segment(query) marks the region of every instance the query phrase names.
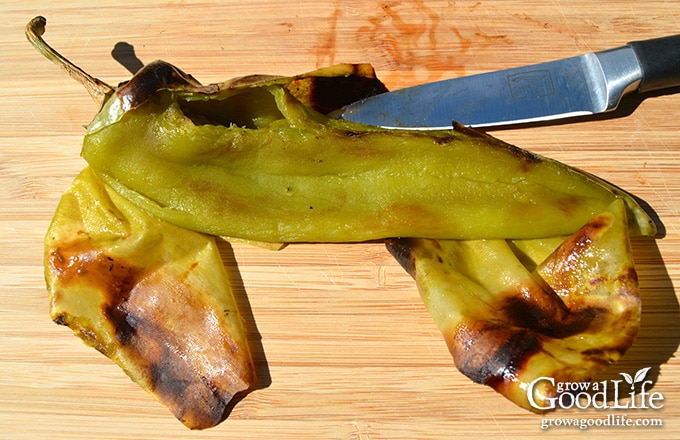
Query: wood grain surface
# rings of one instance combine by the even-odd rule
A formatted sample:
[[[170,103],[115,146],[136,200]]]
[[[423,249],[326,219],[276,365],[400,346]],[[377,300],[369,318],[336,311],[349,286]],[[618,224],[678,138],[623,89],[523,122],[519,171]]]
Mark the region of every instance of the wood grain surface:
[[[43,237],[61,194],[85,164],[79,155],[84,128],[98,110],[84,90],[31,48],[24,36],[24,24],[38,14],[48,17],[46,39],[83,69],[113,85],[131,76],[111,54],[117,43],[128,43],[143,62],[164,58],[207,84],[251,73],[294,74],[341,62],[371,62],[390,89],[431,81],[560,58],[621,45],[629,41],[680,33],[680,4],[676,1],[375,1],[337,0],[328,1],[68,0],[60,1],[4,0],[0,35],[0,439],[362,439],[535,438],[680,438],[680,362],[676,357],[680,336],[677,284],[680,280],[680,94],[663,93],[631,99],[613,116],[490,132],[501,139],[594,173],[643,198],[663,226],[660,238],[633,240],[643,303],[642,329],[626,358],[602,376],[611,379],[649,367],[654,391],[664,395],[663,409],[571,410],[540,416],[521,410],[487,387],[473,384],[456,370],[443,340],[421,302],[413,282],[380,244],[295,244],[278,253],[241,244],[223,245],[221,249],[249,330],[260,379],[256,389],[237,403],[225,423],[203,432],[190,431],[106,358],[49,320],[42,265]],[[609,426],[540,428],[547,418],[603,419],[611,415],[638,421],[661,419],[664,427]]]

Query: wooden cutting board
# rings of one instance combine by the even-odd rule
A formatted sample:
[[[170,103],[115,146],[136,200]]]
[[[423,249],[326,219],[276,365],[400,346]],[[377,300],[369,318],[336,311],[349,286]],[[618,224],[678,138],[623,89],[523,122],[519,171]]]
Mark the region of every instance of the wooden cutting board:
[[[680,32],[680,4],[672,1],[353,1],[105,1],[9,1],[4,1],[0,37],[0,254],[0,439],[146,439],[150,438],[359,439],[538,438],[680,438],[680,361],[675,357],[680,339],[677,287],[680,283],[680,95],[663,94],[630,101],[615,117],[491,132],[499,138],[594,173],[636,194],[651,207],[663,226],[661,238],[633,241],[643,303],[642,327],[637,341],[621,363],[611,367],[604,379],[613,380],[651,366],[652,391],[664,395],[663,409],[573,410],[542,416],[522,411],[491,390],[470,382],[455,369],[443,340],[420,301],[414,283],[380,244],[293,245],[278,253],[240,244],[221,248],[251,335],[260,380],[257,389],[238,402],[223,425],[201,432],[189,431],[107,359],[49,320],[42,265],[42,240],[59,198],[85,162],[78,156],[84,128],[98,110],[82,88],[32,49],[23,36],[25,24],[38,13],[48,17],[47,40],[85,70],[113,85],[130,75],[110,54],[119,41],[132,45],[143,62],[164,58],[206,83],[252,73],[293,74],[340,62],[370,62],[390,88],[560,58],[613,47],[626,42]],[[609,416],[609,426],[540,428],[564,418],[602,424]],[[613,426],[627,422],[662,421],[663,427]]]

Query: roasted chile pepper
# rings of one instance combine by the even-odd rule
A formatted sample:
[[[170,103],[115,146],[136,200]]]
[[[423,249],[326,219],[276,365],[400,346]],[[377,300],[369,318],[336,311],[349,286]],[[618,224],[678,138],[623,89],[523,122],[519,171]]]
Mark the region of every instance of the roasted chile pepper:
[[[462,127],[446,131],[389,130],[330,118],[320,108],[297,98],[300,83],[319,82],[330,76],[362,76],[376,94],[385,90],[368,65],[341,65],[294,77],[278,78],[255,76],[204,86],[168,63],[154,61],[117,89],[107,88],[100,95],[106,98],[99,113],[88,127],[81,154],[100,177],[129,200],[158,217],[186,228],[215,235],[267,242],[348,242],[398,237],[459,239],[547,237],[572,233],[621,197],[630,211],[632,232],[639,234],[654,234],[654,224],[629,194],[589,174],[507,144],[499,140]]]
[[[169,408],[180,421],[192,429],[204,429],[220,423],[232,398],[251,389],[255,382],[256,375],[245,328],[215,238],[175,226],[149,215],[105,185],[90,169],[85,168],[62,197],[46,235],[45,244],[45,276],[49,294],[50,316],[57,323],[68,327],[87,344],[95,348],[116,363],[136,383]]]
[[[253,76],[205,86],[165,62],[152,63],[116,89],[102,83],[64,60],[41,40],[45,19],[38,18],[29,25],[29,40],[87,87],[102,109],[88,128],[82,154],[107,185],[87,170],[83,181],[97,183],[132,211],[133,202],[159,219],[213,234],[267,241],[357,241],[385,237],[388,249],[414,278],[424,302],[444,336],[458,368],[473,381],[489,385],[520,406],[536,411],[552,391],[537,387],[533,396],[526,395],[527,382],[544,374],[565,381],[587,380],[620,358],[633,341],[639,325],[640,306],[628,235],[654,235],[655,225],[629,194],[591,175],[535,155],[460,126],[454,131],[420,133],[381,129],[328,118],[327,113],[353,100],[386,91],[368,65],[342,65],[288,78]],[[342,82],[342,94],[332,92]],[[57,321],[68,315],[56,312]]]
[[[472,380],[491,387],[519,406],[540,413],[556,395],[556,390],[547,381],[532,387],[531,383],[541,377],[553,378],[558,382],[580,382],[592,380],[594,376],[620,359],[633,342],[639,329],[641,308],[637,279],[629,239],[625,208],[620,199],[568,237],[522,241],[510,240],[434,240],[415,238],[386,240],[387,248],[415,280],[423,302],[441,331],[458,369]]]
[[[50,317],[58,324],[67,326],[83,341],[111,359],[136,383],[169,409],[183,424],[192,429],[206,429],[223,421],[235,396],[250,391],[256,381],[256,372],[244,323],[215,238],[170,224],[145,212],[117,193],[97,177],[91,168],[85,168],[62,197],[46,234],[44,251],[45,277],[49,297]],[[71,75],[85,82],[95,100],[101,101],[113,91],[70,64],[60,64]],[[45,20],[38,18],[32,24],[41,28]],[[38,36],[29,28],[29,39]]]

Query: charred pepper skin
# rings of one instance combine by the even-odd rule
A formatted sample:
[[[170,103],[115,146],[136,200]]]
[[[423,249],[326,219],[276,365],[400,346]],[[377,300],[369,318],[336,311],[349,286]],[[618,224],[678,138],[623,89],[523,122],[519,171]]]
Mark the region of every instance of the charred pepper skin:
[[[534,394],[528,395],[529,384],[542,377],[554,378],[558,382],[586,382],[619,360],[632,344],[640,327],[641,303],[623,203],[618,200],[569,237],[521,241],[499,240],[432,240],[415,238],[386,240],[387,248],[414,279],[425,306],[440,330],[459,371],[475,382],[489,386],[519,406],[540,413],[556,395],[554,387],[545,382],[532,389]]]
[[[539,238],[572,233],[618,198],[624,199],[632,215],[631,228],[635,234],[653,235],[653,223],[630,195],[591,175],[463,127],[447,131],[390,130],[331,118],[295,97],[293,83],[341,74],[352,75],[360,66],[342,65],[291,78],[253,78],[203,86],[166,63],[157,61],[131,79],[112,96],[88,128],[81,155],[105,182],[150,213],[180,226],[209,234],[268,242],[352,242],[398,237],[453,239]]]
[[[256,371],[243,318],[239,311],[230,278],[225,269],[215,238],[174,226],[148,215],[101,182],[90,169],[85,168],[62,197],[45,237],[45,278],[49,294],[50,316],[56,323],[67,326],[82,340],[115,362],[132,380],[171,410],[175,417],[191,429],[205,429],[219,424],[234,396],[248,392],[256,382]]]

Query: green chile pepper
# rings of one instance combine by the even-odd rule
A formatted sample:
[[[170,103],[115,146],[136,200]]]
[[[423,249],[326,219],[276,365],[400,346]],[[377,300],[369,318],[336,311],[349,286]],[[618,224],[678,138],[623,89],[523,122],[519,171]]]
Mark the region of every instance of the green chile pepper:
[[[471,380],[491,387],[519,406],[537,412],[543,412],[557,396],[554,387],[540,378],[550,377],[560,382],[576,383],[588,381],[621,358],[634,341],[640,325],[641,302],[626,220],[626,210],[621,200],[615,200],[610,206],[569,237],[522,241],[500,240],[434,240],[411,238],[386,240],[387,248],[415,280],[424,304],[442,333],[457,368]]]
[[[129,81],[113,89],[65,60],[41,39],[46,20],[39,16],[30,23],[26,34],[37,48],[83,84],[102,108],[87,130],[82,153],[90,165],[64,196],[47,236],[47,277],[54,318],[99,343],[115,334],[100,304],[103,290],[93,289],[93,281],[116,287],[110,265],[101,265],[105,278],[90,270],[103,256],[137,264],[120,268],[140,267],[139,274],[162,270],[165,287],[153,289],[163,305],[195,297],[199,299],[190,310],[198,318],[211,310],[201,304],[231,304],[227,283],[216,264],[214,244],[191,230],[255,241],[359,241],[385,238],[387,248],[415,280],[425,305],[443,334],[458,369],[472,380],[490,386],[520,406],[541,413],[555,393],[535,378],[550,377],[569,382],[585,381],[621,357],[633,340],[640,324],[640,300],[628,235],[655,235],[655,225],[630,194],[592,175],[536,155],[461,126],[449,131],[409,131],[389,130],[332,119],[327,114],[351,101],[386,91],[369,65],[339,65],[294,77],[246,77],[204,86],[168,63],[156,62],[144,67]],[[200,428],[219,423],[217,409],[231,397],[228,391],[204,403],[185,400],[180,389],[161,398],[188,427]],[[216,280],[215,298],[190,288],[180,296],[172,287],[178,274],[204,267],[191,281],[194,288]],[[111,345],[108,354],[135,378],[135,352]],[[141,288],[130,301],[119,290],[112,295],[137,322],[135,304],[147,298]],[[222,388],[239,392],[254,378],[245,367],[241,377],[229,378]],[[173,329],[173,323],[153,314],[146,317],[160,329]],[[245,346],[233,364],[252,366]],[[78,282],[62,292],[62,286],[77,268]],[[154,395],[157,384],[137,380]],[[242,330],[233,327],[234,339],[243,343]],[[76,262],[90,266],[84,276]],[[90,318],[103,325],[89,328]],[[222,355],[210,360],[222,364]],[[174,312],[186,315],[184,306]]]
[[[654,235],[654,224],[629,194],[591,175],[463,127],[446,131],[389,130],[335,119],[324,114],[323,107],[339,108],[342,101],[323,106],[305,102],[303,85],[334,77],[363,77],[377,93],[385,90],[367,65],[342,65],[291,78],[253,77],[204,86],[168,63],[156,62],[144,67],[129,82],[101,94],[108,98],[87,130],[81,154],[95,172],[119,193],[157,217],[185,228],[216,235],[268,242],[350,242],[396,237],[455,239],[532,238],[571,234],[620,197],[624,200],[630,212],[632,234]]]
[[[45,277],[49,295],[50,317],[57,323],[71,328],[76,336],[112,360],[136,383],[169,408],[180,421],[192,429],[202,429],[214,426],[223,420],[225,409],[234,396],[251,390],[256,381],[256,371],[244,323],[215,238],[177,227],[147,214],[101,182],[89,168],[84,168],[62,197],[45,237]]]

